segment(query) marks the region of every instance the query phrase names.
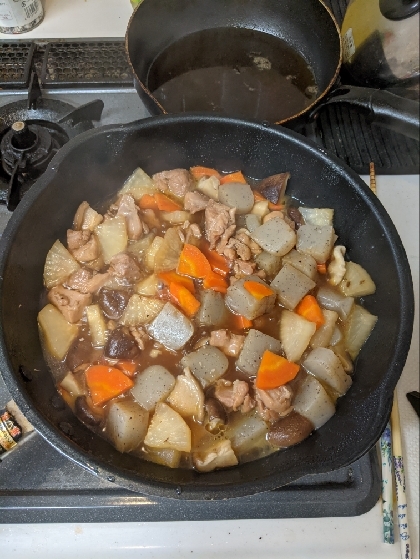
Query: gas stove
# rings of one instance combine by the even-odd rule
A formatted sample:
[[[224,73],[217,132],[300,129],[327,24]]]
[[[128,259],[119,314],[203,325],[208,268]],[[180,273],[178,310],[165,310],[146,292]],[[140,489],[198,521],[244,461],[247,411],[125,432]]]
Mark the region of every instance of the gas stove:
[[[281,519],[335,517],[355,517],[369,512],[380,497],[380,469],[375,449],[350,466],[327,474],[306,477],[276,491],[233,500],[206,502],[191,502],[151,498],[116,487],[113,483],[100,480],[60,454],[36,432],[28,432],[13,450],[5,455],[0,465],[0,523],[68,523],[155,522],[244,519]],[[21,63],[19,72],[4,79],[0,93],[0,136],[2,159],[0,171],[0,234],[3,230],[13,210],[60,147],[76,135],[93,127],[130,122],[150,116],[137,94],[120,56],[123,49],[123,41],[88,40],[63,42],[21,43],[16,48],[25,48],[30,61]],[[374,161],[378,175],[397,175],[418,173],[418,143],[387,131],[368,126],[361,116],[348,109],[332,107],[321,113],[317,122],[307,127],[303,133],[340,158],[360,174],[368,174],[369,162]],[[111,76],[101,62],[111,51],[121,63],[117,75]],[[77,74],[74,66],[65,63],[78,51],[84,64]],[[0,376],[0,409],[4,408],[10,397]],[[91,61],[95,61],[96,74],[92,69]]]

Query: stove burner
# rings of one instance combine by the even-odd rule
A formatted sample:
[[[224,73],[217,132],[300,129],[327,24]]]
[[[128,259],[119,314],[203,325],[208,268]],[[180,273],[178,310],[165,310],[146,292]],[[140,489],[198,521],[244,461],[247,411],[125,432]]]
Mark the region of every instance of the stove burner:
[[[9,210],[15,209],[23,195],[34,182],[46,169],[53,156],[68,140],[68,136],[60,126],[44,121],[29,121],[16,121],[4,135],[0,143],[0,149],[3,171],[10,177],[7,195],[7,206]]]
[[[70,139],[87,130],[93,128],[93,120],[100,120],[104,106],[103,100],[98,99],[76,108],[66,103],[52,99],[43,99],[37,73],[32,71],[29,86],[27,99],[6,105],[0,109],[0,203],[6,204],[8,210],[14,210],[24,195],[45,170],[56,152]]]

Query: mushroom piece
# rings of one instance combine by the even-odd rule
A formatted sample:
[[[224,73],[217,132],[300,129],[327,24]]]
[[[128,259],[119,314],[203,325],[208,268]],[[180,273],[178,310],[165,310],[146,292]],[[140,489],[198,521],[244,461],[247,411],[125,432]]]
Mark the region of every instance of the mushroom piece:
[[[86,424],[91,426],[95,426],[100,424],[102,420],[102,415],[97,411],[92,410],[93,404],[90,405],[86,396],[78,396],[75,401],[75,412],[78,417]]]
[[[331,263],[328,266],[328,280],[330,284],[335,286],[339,284],[342,280],[346,272],[346,266],[344,258],[344,255],[346,251],[345,247],[341,245],[338,245],[333,248]]]
[[[293,410],[290,414],[285,417],[279,419],[275,422],[271,424],[267,437],[269,442],[274,446],[280,448],[286,448],[297,444],[307,438],[314,429],[314,425],[308,419]]]
[[[213,397],[206,398],[205,405],[206,416],[205,419],[205,429],[211,433],[216,434],[220,432],[224,427],[227,423],[228,419],[227,414],[223,406],[220,401]]]

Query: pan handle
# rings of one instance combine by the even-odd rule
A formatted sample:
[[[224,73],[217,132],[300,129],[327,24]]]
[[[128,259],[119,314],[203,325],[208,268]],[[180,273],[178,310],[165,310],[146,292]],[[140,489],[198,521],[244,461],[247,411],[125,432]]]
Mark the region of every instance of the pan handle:
[[[414,139],[419,140],[419,103],[413,100],[404,98],[393,94],[388,91],[354,86],[340,86],[332,91],[321,104],[317,106],[310,115],[315,118],[317,114],[324,106],[339,103],[345,103],[360,110],[367,118],[368,122],[372,123],[376,123],[384,127],[405,135]]]

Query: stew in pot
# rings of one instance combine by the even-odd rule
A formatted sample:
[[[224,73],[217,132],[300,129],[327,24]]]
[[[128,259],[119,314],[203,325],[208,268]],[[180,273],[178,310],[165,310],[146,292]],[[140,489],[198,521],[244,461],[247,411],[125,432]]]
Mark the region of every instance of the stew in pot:
[[[44,353],[62,397],[81,421],[120,450],[172,468],[183,467],[205,472],[255,459],[301,442],[334,415],[337,401],[352,385],[353,363],[378,319],[360,305],[359,299],[375,292],[375,283],[361,266],[345,259],[346,250],[334,233],[334,209],[298,207],[285,193],[290,173],[282,173],[254,182],[239,172],[224,175],[214,169],[198,166],[188,169],[165,170],[150,177],[139,167],[127,180],[113,202],[105,208],[96,210],[82,201],[67,232],[66,246],[57,240],[47,254],[44,271],[45,296],[38,319]]]

